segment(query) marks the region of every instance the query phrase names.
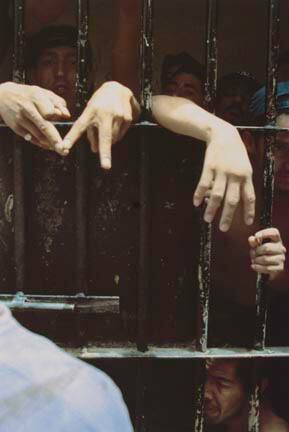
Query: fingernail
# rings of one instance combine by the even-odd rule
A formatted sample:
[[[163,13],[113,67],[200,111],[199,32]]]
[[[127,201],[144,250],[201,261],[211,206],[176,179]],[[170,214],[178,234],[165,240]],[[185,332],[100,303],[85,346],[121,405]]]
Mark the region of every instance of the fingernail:
[[[205,213],[204,218],[205,222],[210,223],[213,221],[213,216],[211,215],[206,215]]]
[[[227,224],[222,223],[220,226],[220,230],[223,232],[224,232],[228,231],[229,227]]]
[[[193,200],[193,202],[194,206],[198,207],[199,206],[201,202],[200,199],[194,197]]]
[[[252,217],[248,217],[246,220],[246,224],[248,225],[252,225],[254,220]]]
[[[103,157],[105,158],[102,158],[101,163],[102,168],[106,169],[110,169],[111,167],[111,159],[107,157]]]
[[[71,140],[69,139],[64,139],[62,144],[63,148],[70,149],[71,145]]]
[[[255,264],[251,264],[251,267],[254,271],[256,269],[256,265]]]

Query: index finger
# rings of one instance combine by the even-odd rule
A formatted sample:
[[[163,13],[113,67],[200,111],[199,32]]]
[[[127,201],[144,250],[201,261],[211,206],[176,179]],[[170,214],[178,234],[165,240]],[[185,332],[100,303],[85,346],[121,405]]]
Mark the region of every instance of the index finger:
[[[111,167],[111,157],[112,135],[112,118],[108,116],[107,116],[105,117],[104,117],[103,121],[99,122],[98,131],[98,136],[99,152],[101,167],[105,169],[110,169]]]
[[[73,146],[76,142],[88,128],[91,124],[91,117],[90,108],[86,107],[82,114],[80,116],[75,122],[71,129],[70,130],[66,135],[63,140],[63,149],[67,151],[69,151]]]
[[[53,124],[46,120],[42,118],[42,117],[37,110],[33,104],[29,109],[26,109],[25,114],[26,117],[37,127],[47,140],[49,144],[49,146],[53,148],[54,149],[59,146],[62,141],[62,139],[59,133]]]

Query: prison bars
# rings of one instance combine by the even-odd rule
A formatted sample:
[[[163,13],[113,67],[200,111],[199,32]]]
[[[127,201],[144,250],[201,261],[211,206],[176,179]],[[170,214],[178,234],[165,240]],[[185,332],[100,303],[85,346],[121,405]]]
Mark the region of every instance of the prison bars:
[[[87,145],[81,139],[81,143],[77,146],[76,153],[76,292],[85,293],[87,289],[87,180]],[[79,116],[87,101],[88,91],[88,61],[87,57],[88,45],[88,24],[89,4],[88,0],[77,0],[77,22],[78,26],[77,55],[78,62],[77,66],[77,83],[76,81],[77,96],[76,111]]]
[[[15,274],[15,292],[22,291],[24,290],[26,279],[26,260],[25,255],[26,247],[25,224],[25,210],[24,197],[25,193],[24,182],[24,158],[23,143],[20,138],[15,136],[14,138],[13,171],[14,195],[14,252]],[[21,84],[25,82],[24,53],[24,31],[23,27],[24,19],[24,0],[14,0],[14,41],[13,64],[13,81]]]

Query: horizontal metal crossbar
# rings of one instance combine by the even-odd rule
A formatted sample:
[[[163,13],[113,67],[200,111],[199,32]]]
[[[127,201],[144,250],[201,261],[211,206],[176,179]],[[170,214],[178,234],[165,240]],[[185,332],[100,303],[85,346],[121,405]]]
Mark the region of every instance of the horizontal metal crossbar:
[[[143,352],[137,350],[134,345],[121,346],[114,343],[110,346],[101,344],[78,348],[69,348],[65,347],[66,351],[84,360],[103,359],[135,359],[140,358],[155,359],[195,359],[218,358],[262,358],[285,357],[289,357],[289,347],[267,347],[263,350],[250,350],[243,348],[210,348],[203,352],[199,351],[195,351],[193,347],[177,346],[174,343],[174,347],[159,347],[151,345],[149,346],[147,351]]]
[[[62,310],[84,312],[89,313],[89,312],[98,314],[107,313],[119,314],[119,308],[120,300],[118,296],[86,296],[81,293],[73,296],[55,295],[26,295],[20,291],[14,295],[2,294],[0,296],[0,302],[4,303],[8,307],[14,310]]]
[[[263,126],[251,126],[247,125],[249,126],[237,126],[235,127],[239,130],[249,130],[253,132],[261,132],[266,133],[275,132],[289,132],[289,128],[282,128],[275,126],[271,125]],[[133,128],[158,128],[162,129],[162,126],[158,125],[157,123],[146,121],[143,121],[136,123],[131,126]],[[55,126],[60,127],[70,127],[75,123],[73,122],[52,122]],[[0,128],[8,129],[7,125],[3,123],[0,123]]]

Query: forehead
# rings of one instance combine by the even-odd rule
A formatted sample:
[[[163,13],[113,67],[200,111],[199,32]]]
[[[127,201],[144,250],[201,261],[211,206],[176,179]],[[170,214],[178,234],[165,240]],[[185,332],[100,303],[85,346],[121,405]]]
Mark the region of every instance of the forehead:
[[[215,360],[217,361],[213,361],[208,365],[207,369],[207,373],[212,376],[219,376],[227,379],[234,380],[237,378],[237,362],[231,361],[225,361]]]
[[[49,55],[57,57],[60,56],[70,56],[77,55],[77,49],[73,47],[65,46],[58,46],[56,47],[46,48],[41,51],[40,57],[46,56]]]

